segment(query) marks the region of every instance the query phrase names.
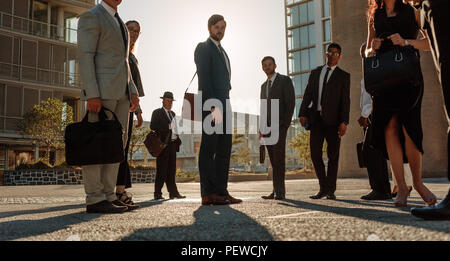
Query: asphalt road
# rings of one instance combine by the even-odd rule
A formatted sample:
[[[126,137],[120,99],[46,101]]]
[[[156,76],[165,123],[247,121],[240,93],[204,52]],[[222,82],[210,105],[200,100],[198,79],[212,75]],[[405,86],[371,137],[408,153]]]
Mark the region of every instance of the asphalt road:
[[[380,201],[363,201],[359,198],[369,191],[368,179],[342,179],[338,180],[337,200],[310,200],[309,195],[317,194],[318,181],[312,180],[287,180],[287,199],[282,201],[264,200],[259,196],[270,194],[272,185],[271,181],[260,181],[229,183],[229,190],[232,195],[245,200],[242,204],[226,206],[201,206],[199,194],[200,183],[188,183],[178,184],[179,191],[188,198],[181,200],[153,200],[153,184],[136,184],[129,191],[134,194],[133,200],[141,205],[141,209],[121,214],[99,215],[85,213],[83,186],[50,186],[0,187],[0,240],[23,241],[128,241],[168,240],[173,241],[356,241],[410,241],[423,240],[450,241],[450,221],[423,221],[408,214],[412,206],[425,206],[419,195],[414,190],[406,208],[394,208],[392,200]],[[446,195],[450,187],[446,179],[427,179],[426,184],[441,199]]]

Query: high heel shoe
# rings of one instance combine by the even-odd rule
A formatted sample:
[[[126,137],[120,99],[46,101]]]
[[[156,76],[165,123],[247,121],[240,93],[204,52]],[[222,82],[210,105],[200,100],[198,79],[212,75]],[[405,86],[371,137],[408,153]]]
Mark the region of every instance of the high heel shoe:
[[[398,197],[397,196],[398,192],[393,192],[392,194],[392,198]],[[410,195],[413,189],[413,187],[409,187],[409,190],[408,197],[410,197]],[[395,191],[396,186],[394,189]]]
[[[430,192],[430,194],[425,198],[422,197],[425,202],[428,206],[435,205],[437,203],[437,199],[435,195],[434,194]]]

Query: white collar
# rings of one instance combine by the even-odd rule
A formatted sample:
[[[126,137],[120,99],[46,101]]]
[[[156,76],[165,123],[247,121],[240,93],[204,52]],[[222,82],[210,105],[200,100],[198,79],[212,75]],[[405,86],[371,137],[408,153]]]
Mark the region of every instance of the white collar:
[[[270,80],[272,85],[273,85],[274,82],[278,74],[279,73],[275,73],[269,80]]]
[[[117,12],[110,6],[106,3],[107,2],[102,1],[101,4],[112,17],[115,17],[115,15]]]
[[[334,71],[337,66],[337,65],[331,67],[327,64],[325,64],[323,68],[324,69],[328,68],[327,67],[331,68],[331,71]]]
[[[171,111],[168,111],[164,106],[163,108],[166,112],[167,114]]]

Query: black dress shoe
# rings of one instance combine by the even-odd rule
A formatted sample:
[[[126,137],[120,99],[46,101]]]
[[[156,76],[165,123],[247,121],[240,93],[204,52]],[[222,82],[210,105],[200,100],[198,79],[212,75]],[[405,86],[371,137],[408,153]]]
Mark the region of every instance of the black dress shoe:
[[[270,200],[275,199],[275,197],[274,193],[272,193],[267,196],[261,196],[262,199]]]
[[[183,196],[179,194],[175,194],[177,195],[170,195],[169,198],[172,199],[183,199],[187,197],[185,196]]]
[[[385,200],[392,199],[391,193],[388,193],[384,194],[373,191],[371,191],[368,195],[362,196],[361,199],[366,200]]]
[[[450,190],[449,193],[441,202],[436,205],[429,206],[420,208],[412,208],[411,210],[411,214],[419,218],[421,218],[425,220],[450,220]]]
[[[154,198],[154,200],[164,200],[165,198],[161,195],[155,195]]]
[[[278,194],[273,198],[276,200],[284,200],[285,199],[285,195]]]
[[[327,194],[326,198],[330,200],[336,200],[336,195],[335,197],[334,193],[331,193]]]
[[[106,200],[105,200],[98,203],[86,206],[86,212],[89,213],[120,213],[124,212],[128,210],[128,207],[124,206],[117,206]]]
[[[119,200],[116,200],[112,202],[113,205],[120,206],[124,206],[128,208],[128,211],[130,211],[138,209],[141,206],[134,204],[128,204],[123,202]]]
[[[315,196],[310,196],[311,199],[319,199],[323,198],[327,196],[327,193],[320,191],[319,190],[318,194],[314,195]]]

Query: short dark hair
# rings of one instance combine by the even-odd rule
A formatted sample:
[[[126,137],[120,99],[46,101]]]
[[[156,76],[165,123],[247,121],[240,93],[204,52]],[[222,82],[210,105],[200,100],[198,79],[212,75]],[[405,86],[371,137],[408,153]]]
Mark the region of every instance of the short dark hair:
[[[276,63],[276,62],[274,58],[270,56],[267,56],[263,58],[261,63],[263,63],[267,60],[272,60],[275,65]]]
[[[133,23],[137,24],[140,30],[141,28],[141,27],[139,23],[140,22],[138,22],[134,20],[129,20],[131,21],[127,21],[125,25],[127,26]]]
[[[208,21],[208,28],[209,28],[214,25],[221,21],[224,21],[226,25],[226,22],[223,16],[221,15],[215,14],[211,16]]]
[[[328,51],[332,48],[334,48],[338,49],[340,54],[342,53],[342,49],[340,45],[336,43],[332,43],[327,47],[327,51]]]

